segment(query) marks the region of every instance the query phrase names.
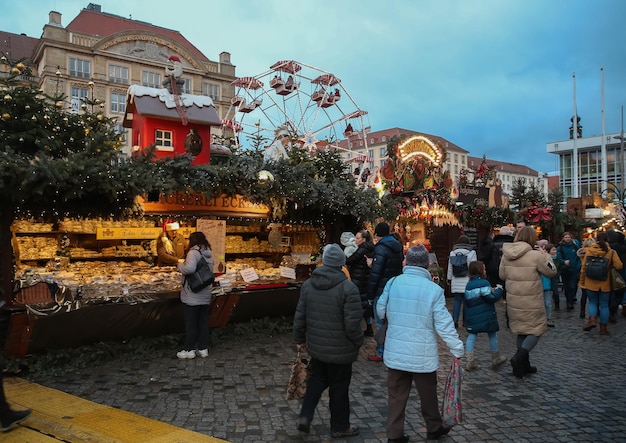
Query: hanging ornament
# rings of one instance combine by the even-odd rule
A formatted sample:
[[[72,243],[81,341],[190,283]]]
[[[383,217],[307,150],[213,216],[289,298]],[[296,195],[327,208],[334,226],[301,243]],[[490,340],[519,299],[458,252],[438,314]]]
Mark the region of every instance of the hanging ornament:
[[[415,178],[411,172],[407,170],[407,171],[404,172],[403,180],[404,186],[404,191],[408,191],[412,190],[415,184]]]
[[[28,111],[29,109],[30,111],[30,105],[25,105],[24,109]]]
[[[55,107],[58,109],[62,109],[63,107],[63,103],[62,101],[58,101],[55,103]]]
[[[4,97],[4,101],[7,102],[8,102],[12,101],[12,96],[8,94],[7,93]]]
[[[11,117],[12,116],[8,113],[3,113],[2,115],[2,119],[5,120],[5,121],[10,119]]]

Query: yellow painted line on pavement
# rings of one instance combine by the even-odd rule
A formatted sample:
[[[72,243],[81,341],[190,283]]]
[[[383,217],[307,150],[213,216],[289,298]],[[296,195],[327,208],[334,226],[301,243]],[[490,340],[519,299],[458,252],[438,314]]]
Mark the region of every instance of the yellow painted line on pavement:
[[[32,415],[15,429],[5,433],[0,433],[0,442],[47,443],[58,441],[69,442],[125,443],[228,443],[222,440],[184,429],[112,407],[102,405],[21,379],[12,377],[4,379],[4,386],[7,399],[14,409],[32,409]]]

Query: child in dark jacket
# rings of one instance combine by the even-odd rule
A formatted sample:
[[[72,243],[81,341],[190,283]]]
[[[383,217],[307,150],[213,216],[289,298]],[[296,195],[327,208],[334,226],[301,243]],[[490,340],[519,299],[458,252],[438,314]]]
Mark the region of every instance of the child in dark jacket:
[[[466,343],[466,370],[470,371],[480,369],[475,361],[474,346],[478,333],[487,332],[489,339],[489,344],[492,355],[492,367],[495,368],[501,365],[506,361],[506,357],[500,355],[498,346],[497,333],[499,326],[494,304],[503,296],[503,288],[499,285],[493,289],[486,277],[485,265],[481,260],[469,263],[468,272],[470,279],[466,286],[464,297],[465,324],[468,335]]]

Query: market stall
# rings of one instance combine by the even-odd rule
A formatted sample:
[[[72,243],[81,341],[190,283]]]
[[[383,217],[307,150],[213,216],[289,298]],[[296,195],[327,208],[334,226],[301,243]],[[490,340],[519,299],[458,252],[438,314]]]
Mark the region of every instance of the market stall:
[[[230,321],[245,321],[255,318],[293,315],[299,296],[300,285],[315,267],[310,258],[319,251],[318,232],[313,226],[272,223],[268,220],[268,209],[238,197],[206,200],[198,197],[191,200],[172,195],[163,197],[157,202],[142,202],[145,216],[139,220],[116,221],[99,219],[61,220],[55,224],[21,220],[14,223],[12,232],[17,266],[15,290],[5,349],[5,355],[21,356],[53,347],[74,346],[100,340],[121,340],[141,335],[148,336],[182,331],[182,307],[179,297],[181,274],[172,266],[155,266],[156,249],[154,240],[162,231],[162,219],[175,217],[181,224],[180,230],[185,237],[197,230],[204,232],[211,244],[215,259],[216,281],[210,319],[210,327],[225,327]]]

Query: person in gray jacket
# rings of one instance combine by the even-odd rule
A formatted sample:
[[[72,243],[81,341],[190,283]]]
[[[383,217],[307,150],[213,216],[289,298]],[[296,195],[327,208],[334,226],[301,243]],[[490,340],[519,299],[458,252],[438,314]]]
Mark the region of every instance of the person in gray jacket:
[[[384,352],[384,363],[387,368],[388,406],[387,429],[388,443],[405,443],[409,441],[409,437],[403,433],[407,403],[413,382],[417,389],[421,405],[420,409],[426,426],[428,439],[436,439],[448,433],[450,429],[443,426],[437,395],[437,370],[439,366],[438,336],[443,340],[452,355],[457,358],[464,357],[464,346],[454,326],[452,318],[446,307],[443,288],[433,282],[429,270],[429,254],[423,245],[411,247],[405,256],[405,266],[401,275],[389,280],[375,307],[379,318],[386,318],[388,323]]]
[[[209,323],[210,305],[212,294],[212,284],[197,292],[193,292],[186,281],[186,275],[192,274],[196,271],[199,260],[206,260],[209,267],[213,272],[214,262],[210,245],[203,232],[198,231],[192,233],[189,238],[189,250],[184,261],[176,266],[182,275],[182,285],[180,298],[184,306],[185,338],[185,348],[176,354],[179,359],[193,359],[197,355],[203,358],[208,357],[209,353],[208,345],[209,339]]]
[[[343,438],[358,435],[359,428],[350,424],[349,386],[352,374],[352,363],[357,359],[359,350],[363,343],[363,331],[361,327],[363,316],[360,294],[357,286],[348,279],[342,270],[346,260],[345,254],[337,243],[325,246],[322,258],[323,265],[313,271],[310,278],[303,283],[299,300],[294,317],[293,329],[294,339],[298,349],[305,348],[311,357],[310,368],[311,372],[297,425],[299,431],[309,433],[315,409],[324,391],[329,388],[330,427],[332,438]]]

